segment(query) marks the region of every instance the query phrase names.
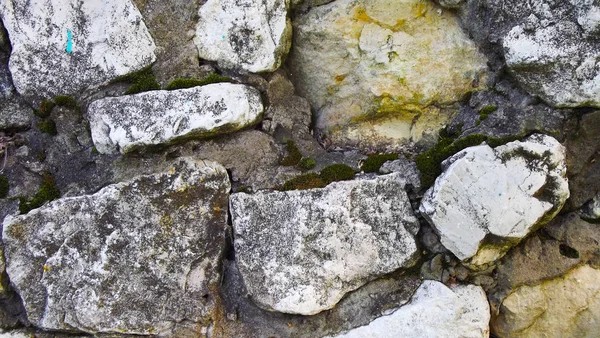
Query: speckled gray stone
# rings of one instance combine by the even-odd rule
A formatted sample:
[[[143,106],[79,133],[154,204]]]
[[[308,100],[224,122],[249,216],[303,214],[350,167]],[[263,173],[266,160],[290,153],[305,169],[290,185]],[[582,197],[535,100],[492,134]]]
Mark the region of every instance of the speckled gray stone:
[[[230,186],[226,170],[218,163],[182,158],[160,173],[138,177],[128,182],[109,185],[93,195],[63,198],[23,215],[5,218],[3,226],[3,241],[5,245],[6,269],[15,290],[23,300],[29,321],[38,328],[45,330],[124,333],[133,334],[161,334],[185,320],[207,328],[215,305],[214,287],[220,282],[221,274],[218,265],[224,250],[228,194]]]

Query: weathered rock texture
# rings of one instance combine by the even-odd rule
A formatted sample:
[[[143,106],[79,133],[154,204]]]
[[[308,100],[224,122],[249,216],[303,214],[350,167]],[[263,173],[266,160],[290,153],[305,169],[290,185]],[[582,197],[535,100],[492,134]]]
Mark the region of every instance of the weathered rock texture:
[[[594,0],[544,1],[499,0],[472,0],[467,2],[461,12],[462,21],[474,38],[484,44],[502,46],[501,51],[509,70],[522,86],[533,95],[538,96],[551,105],[562,107],[600,106],[600,68],[596,57],[600,51],[600,45],[597,36],[600,19],[600,5]]]
[[[576,129],[567,131],[567,139],[565,143],[567,151],[567,164],[571,196],[568,202],[568,207],[570,210],[579,209],[584,204],[600,192],[600,111],[595,111],[582,116]]]
[[[180,159],[167,171],[157,174],[140,176],[129,182],[111,185],[92,195],[60,199],[25,215],[5,218],[3,229],[7,272],[15,289],[23,299],[29,321],[39,329],[96,332],[116,332],[136,334],[155,334],[163,332],[184,321],[206,326],[215,307],[214,289],[221,279],[218,267],[224,249],[229,183],[225,169],[214,162],[195,161],[190,159]]]
[[[139,147],[172,143],[187,138],[206,137],[239,130],[258,122],[263,111],[260,93],[250,86],[226,83],[220,83],[172,91],[154,91],[128,96],[101,99],[93,102],[88,109],[93,140],[100,153],[125,153]]]
[[[443,162],[444,172],[436,181],[434,186],[427,191],[420,207],[421,213],[437,231],[440,235],[442,244],[461,260],[476,266],[491,262],[501,257],[512,246],[532,231],[550,220],[559,212],[569,195],[565,161],[565,151],[563,146],[550,136],[534,134],[522,142],[516,141],[493,149],[486,145],[467,148]]]
[[[199,10],[199,20],[196,31],[195,41],[201,58],[218,62],[221,67],[241,69],[252,72],[274,71],[279,67],[291,44],[292,27],[287,15],[289,0],[269,0],[258,2],[254,0],[208,0]]]
[[[311,338],[328,336],[363,325],[367,325],[371,321],[408,302],[422,281],[419,276],[409,271],[401,271],[384,276],[373,281],[348,294],[331,309],[311,316],[295,315],[266,311],[257,307],[247,293],[241,276],[234,261],[225,260],[225,276],[222,286],[223,302],[228,319],[235,318],[236,320],[224,320],[219,323],[215,323],[215,327],[222,327],[222,337],[282,337]]]
[[[300,191],[276,192],[260,192],[252,195],[241,193],[231,195],[231,210],[235,240],[236,258],[247,289],[253,300],[262,307],[276,311],[308,315],[332,308],[346,293],[357,288],[376,277],[409,265],[417,249],[414,237],[419,227],[404,189],[405,183],[400,174],[395,173],[370,180],[358,180],[333,183],[325,188]]]
[[[372,337],[376,338],[409,337],[444,337],[451,338],[459,336],[466,338],[483,338],[489,336],[489,306],[483,289],[473,285],[457,285],[450,288],[439,282],[433,281],[424,281],[414,295],[409,303],[401,307],[391,314],[376,319],[368,325],[351,330],[347,333],[336,336],[336,338],[355,338]]]
[[[145,23],[156,44],[156,61],[152,67],[153,73],[156,77],[157,82],[164,86],[178,78],[204,78],[208,73],[201,67],[197,48],[193,41],[195,34],[195,28],[198,22],[199,0],[172,0],[168,1],[158,0],[131,0],[141,12]]]
[[[16,92],[12,84],[10,73],[8,67],[8,55],[0,50],[0,100],[2,104],[0,107],[0,129],[24,129],[30,125],[32,116],[32,109],[26,104],[22,98],[18,97]]]
[[[104,2],[68,0],[46,0],[42,1],[6,0],[0,6],[0,14],[10,37],[12,49],[9,65],[17,91],[30,101],[38,102],[42,99],[50,99],[60,94],[73,94],[85,89],[103,84],[114,78],[140,69],[151,64],[155,59],[154,51],[155,46],[138,10],[129,0],[108,0]]]
[[[294,42],[289,63],[298,92],[310,101],[317,116],[316,126],[336,145],[385,145],[420,141],[424,134],[437,132],[447,121],[453,110],[450,106],[460,100],[467,92],[485,87],[486,71],[486,59],[464,33],[452,13],[443,11],[433,3],[414,0],[406,0],[393,2],[382,0],[340,0],[310,10],[307,14],[298,16],[294,22]]]
[[[547,280],[557,279],[581,265],[589,264],[597,268],[600,264],[600,251],[598,251],[598,243],[600,243],[600,226],[587,222],[576,213],[570,213],[558,216],[540,230],[512,249],[498,262],[494,274],[495,286],[488,291],[488,297],[492,309],[492,313],[496,315],[500,313],[500,305],[504,299],[522,285],[538,285]]]
[[[598,281],[600,277],[600,270],[593,268],[588,265],[584,265],[573,270],[564,276],[535,285],[525,285],[518,288],[503,301],[500,311],[501,315],[493,320],[494,333],[499,337],[596,337],[600,331],[600,285]]]

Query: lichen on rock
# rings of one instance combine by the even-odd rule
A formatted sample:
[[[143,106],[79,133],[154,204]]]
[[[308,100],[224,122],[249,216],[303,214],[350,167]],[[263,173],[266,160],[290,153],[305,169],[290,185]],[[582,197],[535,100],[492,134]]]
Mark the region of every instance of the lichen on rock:
[[[92,137],[95,145],[100,153],[126,153],[141,147],[173,143],[181,140],[207,137],[237,131],[259,122],[263,109],[260,93],[250,86],[226,83],[220,83],[198,87],[169,91],[155,91],[120,97],[106,98],[92,102],[88,109]]]
[[[293,79],[300,94],[308,99],[316,113],[316,126],[336,145],[378,146],[417,142],[426,134],[436,133],[449,119],[455,110],[451,106],[462,99],[465,94],[485,87],[487,72],[486,59],[462,30],[456,17],[429,1],[407,0],[393,2],[381,0],[339,0],[326,5],[313,8],[306,14],[298,16],[294,22],[294,41],[289,62]]]
[[[141,69],[155,61],[155,45],[143,21],[140,13],[130,0],[108,0],[103,2],[68,0],[39,1],[9,0],[0,4],[0,14],[10,37],[12,48],[9,66],[16,89],[27,100],[36,104],[46,98],[52,98],[58,95],[69,95],[104,84],[117,77]]]
[[[565,149],[558,141],[548,135],[534,134],[522,142],[516,141],[494,148],[484,145],[467,148],[443,162],[444,171],[434,184],[425,194],[420,207],[421,213],[440,235],[442,244],[460,259],[475,267],[490,263],[501,257],[522,238],[549,221],[558,213],[569,196],[568,183],[566,176]]]
[[[201,58],[213,61],[217,61],[219,65],[225,68],[239,69],[251,72],[259,72],[274,71],[280,66],[290,47],[291,41],[292,27],[287,15],[290,0],[267,0],[258,2],[254,0],[209,0],[199,9],[199,19],[194,40]]]
[[[419,226],[404,189],[406,183],[399,172],[371,179],[361,179],[333,183],[324,188],[281,192],[259,192],[252,195],[244,193],[232,194],[230,200],[237,261],[247,289],[254,302],[266,309],[282,312],[307,315],[315,314],[332,307],[347,293],[378,277],[414,263],[413,256],[417,251],[415,237]]]
[[[156,174],[139,176],[130,181],[107,186],[95,194],[60,199],[24,215],[5,218],[3,225],[3,241],[5,246],[6,268],[12,285],[22,298],[29,322],[39,329],[95,333],[159,334],[184,321],[207,327],[215,307],[214,287],[221,278],[218,266],[225,247],[228,193],[230,185],[226,170],[217,163],[183,158],[174,162],[170,168]]]

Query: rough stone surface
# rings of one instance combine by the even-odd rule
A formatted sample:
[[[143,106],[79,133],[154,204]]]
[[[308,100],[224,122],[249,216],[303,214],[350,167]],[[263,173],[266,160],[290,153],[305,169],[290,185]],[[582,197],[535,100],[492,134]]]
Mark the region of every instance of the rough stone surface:
[[[469,0],[460,10],[462,22],[473,38],[486,48],[503,55],[508,70],[529,93],[538,96],[551,105],[562,107],[597,106],[600,104],[600,69],[596,56],[599,52],[600,44],[597,39],[600,5],[595,0],[580,0],[558,1],[547,0],[537,1],[505,0]]]
[[[597,337],[600,327],[600,285],[598,281],[600,277],[600,270],[593,268],[588,265],[584,265],[573,270],[564,276],[535,285],[525,285],[518,288],[503,301],[499,316],[492,321],[494,333],[499,337]]]
[[[567,209],[572,210],[578,209],[600,192],[600,111],[596,111],[584,115],[579,122],[579,126],[575,130],[567,131],[567,139],[565,143],[567,151],[567,164],[570,190],[571,196],[567,203]]]
[[[164,87],[173,80],[179,78],[193,78],[202,79],[211,72],[206,72],[205,67],[201,67],[197,48],[193,41],[198,18],[199,0],[132,0],[143,16],[146,25],[156,44],[156,61],[153,65],[152,69],[157,81]]]
[[[248,130],[222,136],[208,140],[196,140],[170,147],[163,152],[157,154],[153,153],[141,154],[135,157],[123,156],[115,164],[115,181],[120,181],[137,175],[141,172],[152,172],[153,168],[159,167],[179,156],[200,157],[218,162],[231,171],[231,178],[235,186],[241,186],[254,191],[273,188],[282,184],[295,173],[279,165],[281,158],[280,151],[277,144],[273,138],[267,134],[256,130]]]
[[[461,104],[459,112],[449,125],[448,130],[455,134],[463,136],[471,134],[482,134],[498,138],[513,137],[518,136],[523,137],[534,132],[538,132],[553,135],[560,140],[565,139],[565,127],[568,116],[568,111],[553,108],[548,106],[539,100],[533,97],[510,81],[500,80],[489,90],[476,92],[471,95],[468,101]]]
[[[578,214],[573,212],[565,215],[558,216],[543,228],[509,251],[507,255],[498,262],[494,275],[495,285],[487,292],[493,314],[498,314],[500,310],[500,305],[504,299],[522,285],[537,285],[546,280],[556,279],[573,269],[584,264],[590,264],[596,267],[600,267],[600,251],[598,251],[598,243],[600,243],[600,227],[596,224],[589,223],[582,219]]]
[[[26,128],[30,125],[32,116],[32,110],[17,94],[12,82],[10,72],[8,67],[9,51],[0,50],[0,100],[2,104],[0,107],[0,129],[4,130],[7,129],[22,129]],[[3,29],[3,27],[0,27],[0,36]],[[7,48],[10,49],[10,44]]]
[[[268,0],[259,2],[252,0],[208,0],[199,10],[199,19],[194,40],[197,46],[201,58],[218,62],[221,67],[228,68],[237,68],[252,72],[274,71],[279,67],[291,44],[292,27],[287,15],[290,0]]]
[[[243,193],[233,194],[230,201],[235,242],[236,258],[247,289],[253,300],[261,307],[281,312],[309,315],[331,308],[348,292],[357,288],[376,277],[410,265],[417,249],[414,237],[419,228],[404,189],[405,183],[400,174],[395,173],[374,179],[335,182],[324,188],[299,191],[277,192],[260,192],[252,195]]]
[[[436,181],[433,187],[426,192],[420,208],[421,213],[437,231],[440,235],[442,244],[460,259],[477,266],[492,262],[504,255],[509,248],[532,231],[548,221],[559,212],[569,195],[566,171],[564,147],[552,137],[535,133],[523,142],[515,141],[493,149],[487,145],[468,148],[454,155],[443,163],[444,172]]]
[[[455,108],[450,107],[467,93],[485,87],[486,77],[486,59],[462,30],[455,16],[431,2],[407,0],[393,2],[382,0],[341,0],[311,9],[307,14],[298,16],[294,22],[294,42],[289,62],[294,81],[300,94],[309,100],[316,114],[316,125],[334,145],[358,145],[362,147],[389,145],[419,141],[426,134],[437,132],[448,120]]]
[[[402,173],[407,180],[407,184],[411,186],[414,191],[417,191],[421,189],[421,182],[420,173],[417,167],[415,162],[408,160],[406,157],[402,156],[397,160],[385,162],[381,167],[379,171],[384,174],[395,172]]]
[[[0,15],[9,34],[12,45],[12,50],[9,64],[16,90],[29,101],[38,102],[43,99],[50,99],[62,94],[68,95],[77,93],[85,89],[103,84],[116,77],[139,70],[155,61],[155,46],[138,10],[129,0],[114,0],[99,2],[90,1],[64,0],[43,1],[9,0],[3,2],[0,8]]]
[[[224,249],[229,181],[225,168],[213,162],[196,161],[189,159],[179,159],[174,166],[158,174],[139,176],[131,181],[108,186],[95,194],[61,199],[21,216],[5,218],[3,229],[7,272],[15,289],[23,299],[29,321],[38,328],[49,330],[78,330],[88,332],[118,332],[136,334],[156,334],[169,330],[178,323],[189,321],[198,326],[207,325],[215,304],[214,288],[220,279],[218,265]]]
[[[172,143],[187,138],[212,136],[241,129],[258,122],[263,111],[260,93],[250,86],[226,83],[220,83],[172,91],[155,91],[120,97],[108,98],[92,102],[88,109],[93,141],[99,152],[104,153],[128,152],[139,147]]]
[[[383,316],[375,320],[368,325],[351,330],[343,334],[336,336],[336,338],[356,338],[371,337],[376,338],[409,337],[444,337],[451,338],[458,336],[466,338],[489,337],[489,322],[490,318],[489,309],[484,290],[479,287],[471,285],[457,285],[450,288],[439,282],[433,281],[424,281],[414,295],[409,303],[401,307],[389,315]]]
[[[401,271],[384,276],[373,281],[348,294],[333,308],[312,316],[295,315],[266,311],[257,307],[247,294],[242,277],[234,261],[227,260],[225,264],[224,281],[222,287],[223,301],[227,319],[214,324],[222,337],[286,337],[311,338],[327,336],[362,325],[366,325],[373,320],[409,301],[414,292],[422,282],[418,275],[405,271]]]

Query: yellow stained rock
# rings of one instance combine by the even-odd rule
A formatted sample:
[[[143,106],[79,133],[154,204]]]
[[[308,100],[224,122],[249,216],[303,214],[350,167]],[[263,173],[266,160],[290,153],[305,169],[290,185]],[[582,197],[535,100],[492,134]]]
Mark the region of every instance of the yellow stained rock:
[[[418,141],[427,133],[433,134],[442,127],[456,110],[455,104],[469,92],[484,89],[487,76],[487,60],[462,30],[456,17],[430,1],[413,0],[339,0],[329,4],[315,8],[295,21],[295,37],[291,58],[292,76],[299,92],[309,100],[317,116],[317,126],[337,145],[379,146],[404,144]]]

